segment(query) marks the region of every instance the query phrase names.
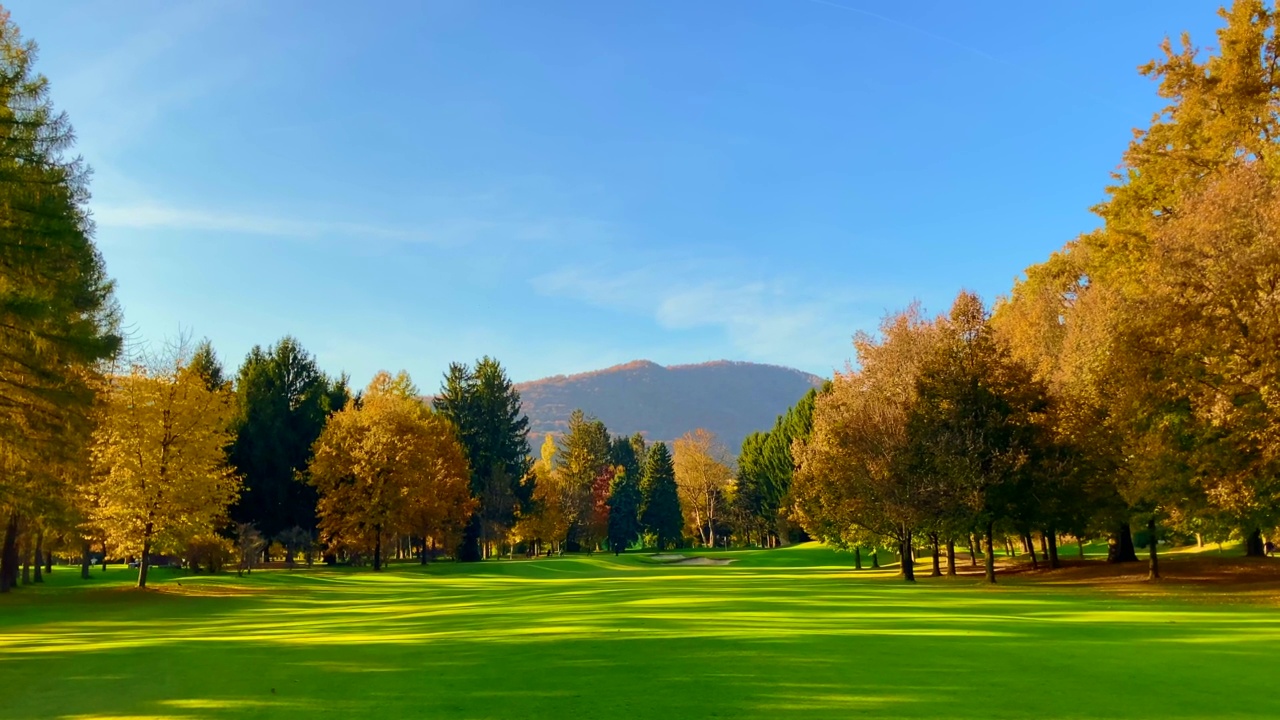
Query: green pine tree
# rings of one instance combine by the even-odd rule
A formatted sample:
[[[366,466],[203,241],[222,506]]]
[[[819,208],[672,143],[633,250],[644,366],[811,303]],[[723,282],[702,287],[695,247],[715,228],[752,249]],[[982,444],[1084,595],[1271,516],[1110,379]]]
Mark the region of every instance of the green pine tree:
[[[642,497],[637,475],[630,474],[623,466],[619,465],[620,470],[616,473],[612,481],[609,495],[608,538],[609,547],[617,554],[625,550],[639,538],[641,530],[639,515]]]
[[[611,464],[624,468],[625,473],[637,483],[643,474],[643,464],[637,453],[637,448],[632,439],[625,436],[613,436],[610,441],[609,455]],[[643,448],[643,440],[640,439],[641,449]]]
[[[478,361],[474,369],[462,363],[453,363],[446,373],[440,394],[433,400],[433,407],[450,420],[458,430],[460,441],[466,450],[472,473],[472,494],[481,500],[480,506],[467,524],[458,553],[459,561],[476,561],[482,559],[481,537],[486,527],[510,527],[514,522],[516,513],[530,507],[534,487],[527,481],[529,466],[528,421],[521,408],[520,395],[497,360],[486,356]],[[494,478],[503,478],[508,486],[502,493],[495,493]],[[512,502],[484,503],[485,496],[511,498]]]
[[[223,365],[214,350],[210,341],[206,338],[196,346],[189,362],[189,367],[202,377],[210,391],[223,387],[227,382]]]
[[[792,448],[794,441],[807,439],[812,431],[814,405],[820,390],[812,389],[783,415],[778,417],[773,428],[768,432],[754,433],[745,438],[738,462],[738,482],[736,503],[743,513],[751,518],[751,526],[768,535],[776,535],[778,517],[790,489],[794,466]]]
[[[312,532],[316,527],[317,492],[313,486],[304,481],[315,441],[320,435],[330,414],[342,409],[348,397],[345,377],[335,381],[325,376],[312,356],[293,337],[286,337],[266,350],[255,345],[238,371],[235,390],[237,407],[234,425],[236,437],[230,452],[232,462],[243,479],[243,491],[231,514],[236,522],[253,524],[269,538],[296,526]]]
[[[658,442],[649,449],[643,481],[641,485],[642,497],[641,523],[644,529],[655,536],[658,549],[662,550],[682,537],[683,519],[676,483],[672,457],[665,443]]]

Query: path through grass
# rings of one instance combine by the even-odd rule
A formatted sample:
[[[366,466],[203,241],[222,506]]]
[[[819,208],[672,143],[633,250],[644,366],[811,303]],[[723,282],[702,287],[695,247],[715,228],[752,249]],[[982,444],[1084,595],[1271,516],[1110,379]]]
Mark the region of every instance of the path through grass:
[[[1274,690],[1280,616],[1272,606],[1207,603],[1203,597],[1126,597],[1085,589],[1013,581],[992,589],[968,579],[925,580],[910,588],[886,573],[851,572],[846,555],[805,548],[734,553],[733,565],[702,567],[654,565],[637,556],[579,558],[397,568],[381,574],[340,570],[255,572],[250,579],[155,574],[161,591],[144,593],[123,589],[131,576],[122,569],[98,575],[87,590],[74,569],[58,568],[49,584],[0,598],[0,718],[606,718],[1044,717],[1169,718],[1280,717],[1280,698]]]

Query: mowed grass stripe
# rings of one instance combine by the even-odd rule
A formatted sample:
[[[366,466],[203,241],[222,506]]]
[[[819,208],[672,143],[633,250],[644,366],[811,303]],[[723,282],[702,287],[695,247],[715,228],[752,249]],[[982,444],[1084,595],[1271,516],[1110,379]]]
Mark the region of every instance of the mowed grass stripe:
[[[0,686],[8,690],[0,718],[333,718],[788,717],[1134,717],[1207,718],[1280,716],[1280,702],[1268,691],[1280,626],[1273,606],[1206,603],[1204,597],[1136,597],[1015,580],[992,589],[965,578],[900,584],[891,570],[852,572],[848,556],[811,546],[726,554],[736,562],[725,566],[664,565],[625,555],[486,562],[480,565],[398,565],[382,574],[343,568],[206,577],[157,573],[158,592],[125,590],[132,574],[121,568],[98,574],[87,590],[73,568],[58,568],[45,586],[24,588],[0,602]]]

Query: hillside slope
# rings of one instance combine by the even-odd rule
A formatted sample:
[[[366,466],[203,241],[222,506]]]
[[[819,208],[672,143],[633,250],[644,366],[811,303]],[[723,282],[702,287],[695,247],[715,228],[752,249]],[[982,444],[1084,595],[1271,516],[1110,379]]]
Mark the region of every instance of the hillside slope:
[[[698,427],[713,431],[735,455],[747,434],[771,428],[776,418],[811,389],[822,385],[822,378],[790,368],[752,363],[720,361],[701,364],[664,367],[649,361],[641,360],[597,371],[569,376],[556,376],[517,385],[531,428],[531,443],[536,447],[544,434],[564,432],[570,414],[576,407],[602,420],[613,434],[643,433],[649,441],[670,441]]]

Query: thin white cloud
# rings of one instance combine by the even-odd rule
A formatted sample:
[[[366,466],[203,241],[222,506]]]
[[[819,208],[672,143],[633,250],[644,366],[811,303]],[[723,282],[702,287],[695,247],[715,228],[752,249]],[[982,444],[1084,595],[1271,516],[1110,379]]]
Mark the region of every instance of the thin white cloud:
[[[302,220],[261,215],[217,212],[152,204],[119,205],[107,203],[94,203],[93,210],[95,221],[99,227],[139,230],[163,230],[183,232],[220,232],[249,235],[291,238],[317,238],[329,236],[362,236],[372,238],[411,242],[445,242],[445,240],[417,230],[352,222]]]
[[[92,205],[95,222],[102,229],[160,231],[172,233],[209,232],[290,239],[354,238],[404,244],[426,244],[447,247],[462,247],[482,241],[515,246],[556,245],[589,242],[608,235],[608,225],[587,218],[495,216],[484,217],[473,209],[461,208],[456,216],[436,215],[425,217],[413,227],[389,222],[362,222],[291,217],[177,206],[157,202],[117,203],[96,201]]]

